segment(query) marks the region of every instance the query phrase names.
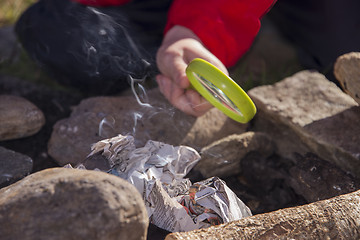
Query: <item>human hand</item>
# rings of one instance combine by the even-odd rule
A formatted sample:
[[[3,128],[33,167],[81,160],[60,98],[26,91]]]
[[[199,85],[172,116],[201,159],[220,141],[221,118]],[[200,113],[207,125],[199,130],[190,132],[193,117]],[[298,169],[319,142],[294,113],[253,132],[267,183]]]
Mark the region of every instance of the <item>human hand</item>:
[[[209,50],[207,50],[198,37],[189,29],[181,26],[175,26],[167,32],[157,53],[157,65],[161,73],[155,77],[161,92],[173,106],[188,114],[196,116],[200,116],[207,112],[213,106],[208,102],[196,91],[192,89],[189,89],[190,84],[185,71],[188,64],[195,58],[201,58],[211,63],[228,75],[228,72],[226,68],[219,59],[214,56]]]

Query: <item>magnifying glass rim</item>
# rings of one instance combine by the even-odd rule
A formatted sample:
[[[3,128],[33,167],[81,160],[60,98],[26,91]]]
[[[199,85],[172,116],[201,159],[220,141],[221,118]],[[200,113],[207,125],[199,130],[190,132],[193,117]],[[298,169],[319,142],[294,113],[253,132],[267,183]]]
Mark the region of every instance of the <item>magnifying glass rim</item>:
[[[233,80],[216,67],[210,63],[204,60],[199,58],[194,58],[189,64],[186,69],[186,74],[190,82],[192,87],[196,89],[204,98],[230,118],[236,121],[243,123],[247,123],[253,118],[256,113],[256,109],[255,105],[251,99],[241,87]],[[196,78],[193,74],[194,73],[201,76],[211,83],[223,92],[240,111],[242,113],[237,113],[230,109],[225,106],[204,87]]]

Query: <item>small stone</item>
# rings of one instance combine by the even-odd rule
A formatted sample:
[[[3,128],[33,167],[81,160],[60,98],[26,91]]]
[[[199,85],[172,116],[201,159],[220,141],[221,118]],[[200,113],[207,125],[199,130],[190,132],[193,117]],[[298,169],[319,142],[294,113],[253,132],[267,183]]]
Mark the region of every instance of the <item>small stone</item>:
[[[0,188],[9,185],[26,176],[32,171],[33,163],[32,159],[25,155],[7,149],[0,146]]]
[[[295,165],[290,170],[290,185],[296,192],[298,194],[302,196],[310,203],[348,193],[358,190],[360,186],[359,181],[333,164],[323,160],[313,154],[307,154],[304,156],[299,155]]]
[[[197,118],[196,120],[188,131],[186,135],[181,142],[182,146],[183,145],[191,146],[197,149],[204,147],[212,143],[217,140],[221,139],[233,134],[240,134],[245,132],[249,124],[241,124],[229,118],[216,108],[212,108],[212,109],[202,116]]]
[[[350,52],[352,53],[345,54],[339,57],[335,63],[334,68],[334,74],[344,90],[347,93],[360,105],[360,52]]]
[[[21,97],[9,95],[0,95],[0,140],[6,140],[22,138],[30,136],[38,132],[42,128],[45,123],[45,119],[44,115],[41,110],[32,103],[25,99]]]
[[[201,159],[194,168],[195,171],[199,171],[206,178],[213,176],[226,177],[238,174],[241,172],[241,161],[248,153],[256,151],[260,156],[266,158],[275,152],[275,145],[271,138],[264,133],[256,132],[247,132],[242,134],[234,134],[216,141],[205,147],[201,151]]]
[[[141,196],[133,185],[122,179],[113,175],[98,171],[83,170],[60,168],[53,168],[34,173],[14,184],[0,190],[0,235],[2,239],[60,239],[95,239],[109,240],[113,239],[134,240],[146,240],[148,221],[147,213]]]

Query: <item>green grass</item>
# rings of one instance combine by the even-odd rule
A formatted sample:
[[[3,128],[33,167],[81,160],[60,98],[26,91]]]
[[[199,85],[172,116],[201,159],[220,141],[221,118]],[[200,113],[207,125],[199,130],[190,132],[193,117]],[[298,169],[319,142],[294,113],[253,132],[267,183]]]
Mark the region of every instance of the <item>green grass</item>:
[[[64,88],[51,78],[32,61],[25,51],[20,49],[19,53],[11,59],[8,59],[0,63],[0,74],[17,77],[23,79],[33,82],[42,84],[59,89]],[[24,11],[33,3],[37,2],[37,0],[0,0],[0,28],[3,27],[13,25]]]
[[[56,81],[51,78],[42,70],[37,66],[35,62],[31,60],[27,54],[21,50],[16,59],[10,59],[0,63],[0,74],[16,77],[21,79],[25,79],[32,82],[41,84],[56,88],[63,88]]]
[[[25,9],[32,4],[36,2],[36,0],[0,0],[0,27],[3,26],[10,25],[14,23]]]

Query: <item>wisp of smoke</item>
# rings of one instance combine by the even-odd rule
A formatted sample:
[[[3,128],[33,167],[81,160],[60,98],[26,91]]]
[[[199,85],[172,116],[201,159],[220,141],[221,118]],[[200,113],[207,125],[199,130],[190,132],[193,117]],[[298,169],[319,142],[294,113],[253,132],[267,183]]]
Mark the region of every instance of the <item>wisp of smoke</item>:
[[[92,26],[92,30],[83,32],[90,32],[89,35],[83,43],[83,48],[87,55],[86,60],[96,67],[92,69],[92,74],[97,75],[106,67],[115,72],[120,74],[126,75],[127,81],[131,88],[133,94],[140,108],[133,111],[133,126],[129,133],[135,137],[141,126],[141,131],[146,132],[140,135],[150,137],[144,126],[150,126],[145,123],[155,117],[162,118],[166,118],[166,122],[174,121],[173,117],[175,113],[175,109],[166,105],[156,106],[148,99],[147,91],[144,86],[144,82],[149,79],[149,73],[142,70],[151,69],[155,69],[155,61],[149,61],[148,56],[152,54],[145,53],[143,48],[139,48],[134,34],[129,32],[127,22],[119,17],[115,19],[111,16],[94,8],[88,7],[89,12],[92,14],[92,17],[85,16],[85,20],[90,25],[93,20],[96,24]],[[104,137],[107,135],[105,128],[114,132],[115,119],[107,115],[99,124],[99,136]],[[178,124],[173,124],[173,130],[180,133],[184,128]],[[118,42],[120,35],[123,42]]]
[[[145,103],[140,100],[138,93],[137,93],[135,88],[135,84],[137,84],[138,87],[141,92],[139,93],[146,97],[146,100],[148,100],[145,89],[140,83],[145,80],[143,79],[134,79],[130,74],[129,77],[131,84],[131,88],[134,95],[139,105],[143,107],[147,107],[152,108],[152,107],[149,103]]]
[[[110,135],[106,133],[106,127],[111,128],[112,131],[111,132],[114,130],[115,120],[112,116],[106,116],[100,121],[99,126],[99,136],[105,138],[110,137],[112,136],[108,136]]]

